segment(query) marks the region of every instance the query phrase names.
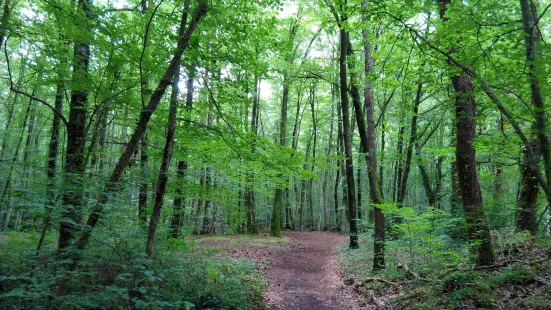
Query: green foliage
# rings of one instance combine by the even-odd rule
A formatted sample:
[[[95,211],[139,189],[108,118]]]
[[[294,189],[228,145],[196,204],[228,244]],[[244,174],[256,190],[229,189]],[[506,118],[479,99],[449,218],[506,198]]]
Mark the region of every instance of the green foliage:
[[[242,259],[224,258],[205,248],[194,247],[182,240],[169,239],[158,244],[159,254],[154,261],[144,260],[140,249],[145,240],[137,235],[114,236],[108,231],[100,232],[104,241],[93,244],[70,283],[70,294],[63,297],[55,297],[56,282],[60,279],[59,266],[51,252],[43,255],[34,263],[33,252],[21,257],[22,250],[29,247],[29,240],[35,241],[31,234],[23,238],[16,237],[11,239],[8,252],[2,251],[0,270],[2,274],[0,281],[3,290],[0,296],[0,303],[5,307],[12,309],[48,309],[52,307],[72,309],[91,309],[95,308],[110,309],[194,309],[200,305],[212,305],[212,300],[217,300],[217,306],[211,309],[226,309],[233,306],[243,309],[256,309],[261,307],[261,294],[265,284],[254,270],[252,263]],[[25,272],[31,269],[31,264],[35,264],[32,273]]]
[[[443,279],[443,292],[452,292],[469,287],[474,286],[477,282],[479,278],[478,273],[474,272],[458,272],[448,276]]]
[[[488,282],[494,285],[527,285],[534,282],[536,274],[532,267],[525,265],[515,265],[506,268],[500,273],[488,279]]]

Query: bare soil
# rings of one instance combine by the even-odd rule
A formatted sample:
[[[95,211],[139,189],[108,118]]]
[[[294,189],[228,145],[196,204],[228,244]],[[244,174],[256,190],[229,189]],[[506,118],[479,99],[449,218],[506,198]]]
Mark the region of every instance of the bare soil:
[[[338,255],[335,251],[337,247],[345,245],[347,240],[346,236],[324,232],[284,232],[283,236],[290,239],[285,249],[272,253],[271,257],[272,263],[262,271],[268,283],[264,296],[268,309],[293,310],[307,309],[326,310],[338,310],[345,309],[349,310],[360,309],[356,302],[356,299],[351,289],[343,284],[342,274],[338,265]]]

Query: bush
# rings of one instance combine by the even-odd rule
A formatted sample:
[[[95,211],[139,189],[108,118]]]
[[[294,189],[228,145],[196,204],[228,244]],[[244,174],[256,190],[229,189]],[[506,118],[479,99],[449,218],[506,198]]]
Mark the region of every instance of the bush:
[[[33,254],[32,247],[26,243],[33,238],[10,238],[10,251],[0,253],[0,309],[6,309],[202,309],[261,309],[261,294],[265,284],[254,270],[254,265],[246,260],[223,257],[208,249],[194,247],[182,240],[158,240],[157,255],[153,261],[145,259],[142,252],[145,241],[140,231],[128,231],[115,234],[111,231],[99,230],[92,245],[85,255],[70,282],[70,293],[62,297],[56,297],[56,284],[62,275],[63,268],[55,259],[54,250],[44,250],[37,263]]]

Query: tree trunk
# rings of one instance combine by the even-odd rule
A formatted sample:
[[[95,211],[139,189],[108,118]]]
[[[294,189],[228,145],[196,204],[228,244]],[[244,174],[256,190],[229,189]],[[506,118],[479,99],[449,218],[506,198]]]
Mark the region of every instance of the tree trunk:
[[[166,140],[159,173],[154,200],[153,210],[150,218],[148,232],[146,247],[146,254],[148,258],[152,257],[156,241],[156,232],[162,209],[164,196],[168,179],[168,172],[172,156],[174,143],[174,138],[176,123],[176,119],[178,100],[178,88],[180,69],[180,65],[178,64],[175,69],[172,85],[172,89],[170,101],[170,106],[167,124],[167,131]],[[180,27],[180,36],[182,36],[184,29]]]
[[[370,185],[370,199],[372,204],[374,204],[374,220],[375,224],[374,241],[373,271],[382,270],[385,266],[385,251],[384,247],[385,229],[384,215],[381,209],[376,206],[383,203],[383,198],[381,189],[377,175],[377,148],[374,116],[374,105],[372,84],[369,82],[364,85],[364,96],[367,118],[367,140],[364,146],[368,153],[367,159],[368,177]],[[373,71],[373,59],[371,56],[371,50],[367,30],[361,31],[364,39],[364,48],[365,76],[368,80]],[[362,1],[362,20],[365,22],[367,18],[365,10],[367,9],[367,2]]]
[[[73,242],[81,228],[82,205],[83,201],[84,186],[84,175],[86,167],[85,154],[88,90],[81,85],[88,79],[88,71],[90,56],[90,46],[86,39],[79,38],[75,40],[74,47],[72,85],[70,103],[69,118],[67,128],[67,141],[66,158],[64,180],[64,192],[62,200],[63,205],[62,214],[62,219],[60,220],[58,250],[62,257],[67,258],[65,251]],[[92,4],[91,0],[79,0],[78,3],[79,8],[85,15],[87,19],[91,19],[90,13]],[[87,30],[85,25],[81,25],[83,32]]]
[[[403,141],[406,127],[404,125],[400,125],[398,134],[397,151],[397,158],[395,166],[395,174],[393,190],[393,200],[397,202],[397,197],[400,190],[402,176],[403,168],[402,155],[403,157]]]
[[[285,72],[283,78],[283,86],[279,130],[279,142],[281,146],[286,147],[286,142],[287,113],[289,97],[290,77],[289,72]],[[283,188],[278,187],[275,193],[272,216],[271,235],[275,237],[281,237],[281,211],[284,204],[285,206]],[[290,29],[289,40],[293,45],[297,31],[297,23],[295,22]],[[294,60],[292,55],[288,55],[285,59],[287,63],[291,64]]]
[[[313,174],[315,170],[315,165],[317,142],[317,124],[315,108],[315,85],[312,85],[311,94],[310,107],[311,105],[312,122],[313,126],[312,131],[313,140],[312,153],[312,161],[311,170]],[[314,193],[313,195],[314,188],[314,184],[313,179],[310,179],[309,184],[309,200],[310,222],[310,229],[313,230],[314,228],[314,205],[313,201]]]
[[[452,76],[452,84],[455,91],[456,143],[456,162],[458,182],[468,231],[469,239],[473,244],[472,249],[475,259],[476,265],[491,265],[495,260],[492,244],[483,204],[481,191],[477,173],[476,158],[476,151],[472,144],[476,136],[476,107],[472,78],[465,73]],[[446,16],[447,6],[450,0],[440,0],[440,18],[445,22],[448,20]]]
[[[16,162],[19,157],[19,153],[23,142],[24,134],[30,114],[32,104],[34,100],[30,99],[26,110],[19,138],[16,147],[15,152],[10,162],[11,162],[6,179],[0,200],[0,202],[8,208],[8,212],[4,224],[4,230],[8,230],[10,215],[13,208],[12,204],[10,203],[11,199],[9,194],[12,178],[13,173],[16,166]]]
[[[551,147],[548,134],[546,110],[540,84],[540,79],[537,71],[541,69],[538,64],[537,53],[537,45],[541,40],[541,34],[535,20],[539,18],[535,4],[528,0],[520,0],[522,19],[525,35],[526,60],[528,67],[528,73],[527,73],[531,91],[531,100],[533,107],[535,118],[535,129],[539,144],[539,150],[543,159],[545,175],[545,179],[548,189],[546,193],[548,201],[551,201],[549,194],[551,183]],[[536,168],[539,156],[536,156],[529,165]],[[530,173],[527,177],[531,177]]]
[[[469,238],[471,242],[477,243],[473,248],[477,265],[491,265],[495,260],[488,226],[483,206],[481,191],[477,173],[475,148],[471,145],[476,136],[475,109],[475,101],[473,95],[473,86],[471,78],[464,74],[452,77],[452,83],[456,92],[456,163],[458,176],[458,180],[466,221],[468,226]]]
[[[38,256],[46,234],[51,224],[51,213],[55,206],[56,196],[55,183],[56,185],[56,179],[57,161],[59,145],[59,139],[61,119],[56,113],[53,113],[52,130],[51,130],[46,171],[47,177],[46,192],[47,190],[46,216],[36,251],[36,256]],[[63,100],[64,86],[60,75],[56,86],[55,105],[55,109],[60,112],[63,110]]]
[[[384,190],[384,177],[385,155],[385,149],[386,143],[385,139],[386,131],[386,123],[383,115],[381,119],[381,149],[381,153],[379,169],[379,183],[381,188],[381,192],[385,191]],[[371,220],[372,218],[370,215],[369,219]],[[371,210],[370,213],[372,213]]]
[[[350,121],[347,78],[347,61],[349,42],[348,33],[341,24],[340,35],[340,50],[339,65],[341,102],[343,129],[344,151],[346,158],[346,173],[348,204],[349,226],[349,233],[350,237],[349,248],[354,249],[359,248],[357,226],[357,219],[355,187],[352,146],[352,135]]]
[[[181,60],[184,51],[189,45],[189,41],[201,18],[207,11],[207,5],[205,1],[200,1],[186,30],[185,34],[179,38],[176,50],[156,89],[151,96],[149,103],[142,111],[134,132],[125,148],[99,197],[97,202],[87,220],[86,224],[75,245],[76,250],[71,262],[67,267],[67,271],[71,272],[76,268],[80,259],[78,252],[82,251],[87,245],[92,232],[94,228],[99,220],[104,207],[111,197],[118,189],[118,184],[128,163],[144,134],[152,115],[159,105],[168,85],[170,85],[176,69]],[[58,283],[57,295],[61,296],[67,294],[70,272],[67,276],[62,278]],[[185,27],[185,19],[182,17],[180,28]]]
[[[8,29],[8,25],[12,8],[10,7],[11,5],[11,0],[3,0],[5,1],[3,7],[3,14],[1,19],[0,20],[0,50],[2,47],[2,45],[5,39]]]
[[[254,175],[247,171],[247,179],[245,191],[245,200],[247,219],[247,234],[257,234],[258,232],[256,225],[256,209],[254,200],[255,196],[253,188],[254,180]],[[259,83],[258,76],[255,72],[254,79],[254,90],[252,112],[252,119],[251,126],[253,141],[251,147],[251,151],[254,155],[255,151],[255,140],[258,133],[259,98],[258,93]],[[286,212],[288,209],[286,207]]]
[[[279,125],[280,129],[279,141],[282,146],[286,146],[286,137],[287,115],[287,110],[289,94],[289,79],[288,74],[284,74],[283,91],[281,108],[280,123]],[[275,237],[280,237],[281,227],[281,209],[284,204],[284,200],[283,189],[278,187],[276,190],[274,200],[272,216],[272,220],[271,235]]]
[[[148,135],[144,134],[141,141],[140,146],[140,183],[138,191],[138,219],[141,225],[145,227],[147,224],[147,214],[148,192],[149,174],[147,166],[148,164]]]
[[[516,229],[519,231],[529,231],[533,236],[538,232],[537,214],[538,186],[538,182],[532,171],[527,167],[531,164],[530,159],[524,151],[524,164],[522,170],[518,201],[518,206],[516,214]],[[530,142],[532,145],[533,154],[540,155],[536,138],[530,138]]]
[[[414,104],[413,108],[410,132],[410,137],[408,145],[406,151],[406,156],[402,178],[399,182],[401,183],[398,194],[397,201],[397,206],[402,208],[405,197],[407,188],[407,184],[410,171],[414,145],[417,138],[417,125],[418,111],[421,100],[422,88],[422,84],[420,83],[417,88],[416,98]]]
[[[173,204],[173,213],[171,218],[170,229],[170,234],[172,238],[178,238],[179,232],[181,226],[184,221],[184,212],[185,200],[181,186],[183,186],[184,178],[186,172],[188,168],[188,163],[184,160],[179,160],[177,166],[177,177],[179,181],[176,191],[176,197]],[[189,66],[188,71],[188,77],[186,83],[186,108],[191,110],[193,103],[193,97],[195,73],[195,66]]]

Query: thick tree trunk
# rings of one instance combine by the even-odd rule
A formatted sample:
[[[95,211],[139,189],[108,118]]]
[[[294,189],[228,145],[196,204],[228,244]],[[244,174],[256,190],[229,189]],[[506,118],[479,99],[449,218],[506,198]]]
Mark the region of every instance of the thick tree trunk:
[[[491,265],[495,260],[492,244],[483,204],[481,190],[477,172],[476,159],[476,151],[472,144],[476,136],[476,105],[473,92],[474,90],[472,78],[464,72],[460,74],[452,76],[452,84],[455,91],[456,143],[456,162],[458,182],[468,231],[469,239],[473,244],[472,249],[475,259],[476,265]],[[448,19],[446,16],[447,6],[450,0],[440,0],[440,17],[445,23]]]
[[[533,236],[538,232],[537,214],[538,186],[538,182],[532,171],[528,167],[531,163],[529,158],[524,151],[524,165],[522,169],[518,201],[518,208],[516,214],[516,229],[519,231],[529,231]],[[536,138],[530,138],[530,142],[532,145],[533,154],[540,155]]]
[[[452,81],[456,94],[456,162],[459,186],[466,220],[468,227],[469,238],[471,242],[476,243],[473,248],[477,265],[489,265],[493,263],[495,259],[491,242],[491,239],[482,200],[482,196],[477,173],[475,148],[471,145],[476,137],[475,108],[475,103],[473,95],[473,86],[471,78],[464,74],[452,77]]]
[[[62,257],[67,258],[65,251],[73,242],[81,228],[81,222],[84,187],[84,175],[86,167],[85,155],[87,110],[88,91],[83,84],[88,78],[88,71],[90,56],[90,47],[89,43],[82,39],[76,39],[74,45],[72,86],[70,102],[69,119],[67,127],[67,141],[66,158],[64,180],[64,192],[62,200],[63,205],[62,214],[62,219],[60,220],[58,250]],[[91,0],[78,0],[78,6],[89,20],[92,3]],[[80,31],[87,31],[86,26],[80,26],[85,28]]]

